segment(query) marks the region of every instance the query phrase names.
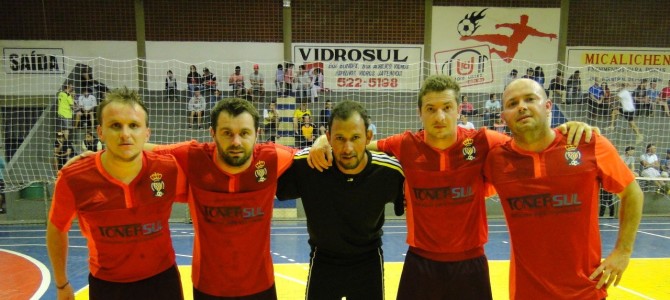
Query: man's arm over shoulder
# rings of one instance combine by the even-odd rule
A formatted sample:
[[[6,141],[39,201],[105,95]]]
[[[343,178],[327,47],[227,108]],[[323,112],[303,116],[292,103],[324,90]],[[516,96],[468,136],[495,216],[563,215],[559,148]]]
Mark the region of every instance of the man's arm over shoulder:
[[[277,188],[277,193],[276,195],[279,200],[284,200],[295,199],[301,197],[299,186],[301,185],[301,178],[305,178],[304,170],[311,170],[307,166],[306,161],[309,151],[309,147],[299,151],[292,157],[292,163],[288,169],[280,175]]]
[[[386,178],[394,185],[388,188],[392,190],[395,189],[395,199],[390,199],[394,205],[394,212],[396,216],[400,216],[404,214],[406,206],[406,203],[404,193],[404,172],[398,160],[394,157],[381,152],[371,151],[372,159],[372,163],[383,167],[389,170],[391,175]]]
[[[366,148],[372,151],[380,151],[392,156],[399,157],[402,155],[401,150],[402,142],[404,137],[408,134],[413,134],[407,130],[406,132],[393,135],[383,139],[372,141]]]

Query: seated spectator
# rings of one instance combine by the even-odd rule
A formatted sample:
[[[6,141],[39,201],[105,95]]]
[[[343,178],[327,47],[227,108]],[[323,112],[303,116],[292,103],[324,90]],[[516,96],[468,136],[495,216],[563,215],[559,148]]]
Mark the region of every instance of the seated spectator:
[[[552,79],[551,79],[549,87],[550,97],[555,103],[562,103],[566,88],[564,84],[563,72],[558,71],[556,77]]]
[[[189,124],[188,128],[193,128],[202,129],[202,118],[204,114],[206,107],[206,103],[204,98],[197,88],[194,95],[190,100],[188,104],[189,120]]]
[[[510,73],[505,77],[504,81],[504,85],[503,90],[513,81],[517,79],[518,72],[516,69],[512,69]]]
[[[277,131],[279,119],[278,113],[276,109],[276,101],[272,101],[267,108],[263,110],[263,127],[266,137],[266,141],[276,142],[277,136]]]
[[[535,71],[534,69],[533,79],[537,82],[544,88],[545,80],[545,75],[541,66],[536,66]]]
[[[165,80],[165,88],[166,100],[170,100],[171,99],[176,101],[177,82],[173,75],[173,72],[170,70],[168,70],[167,73]]]
[[[522,76],[522,78],[526,78],[528,79],[535,80],[535,72],[533,68],[527,68],[526,73],[526,74]]]
[[[94,152],[102,150],[102,145],[98,139],[94,137],[93,133],[91,132],[86,132],[83,140],[81,146],[81,152],[90,151],[94,151]]]
[[[66,139],[65,135],[62,131],[58,131],[56,140],[54,143],[54,155],[53,166],[55,171],[60,170],[67,161],[74,156],[74,149],[70,141]]]
[[[627,146],[625,149],[625,152],[623,156],[621,156],[621,157],[624,162],[634,174],[636,177],[640,175],[637,171],[635,159],[634,153],[635,155],[635,147],[631,146]]]
[[[308,104],[306,103],[300,103],[298,108],[294,111],[293,118],[293,129],[296,137],[298,137],[301,135],[300,132],[301,125],[300,123],[303,119],[303,115],[308,114],[308,115],[312,115],[311,111],[308,108]]]
[[[660,99],[666,103],[666,104],[670,104],[670,80],[668,80],[668,86],[664,87],[661,91],[660,96],[659,94]]]
[[[236,65],[234,73],[229,77],[229,84],[232,88],[234,96],[241,97],[246,91],[245,86],[244,77],[241,73],[241,67]]]
[[[311,146],[315,138],[315,125],[311,122],[311,118],[309,114],[304,114],[302,117],[301,132],[299,148],[303,148]]]
[[[318,117],[317,121],[317,125],[319,128],[320,135],[325,135],[327,130],[328,130],[328,123],[331,113],[332,108],[332,104],[330,100],[326,100],[325,102],[324,109],[322,109]]]
[[[261,73],[259,73],[259,65],[254,63],[253,68],[253,73],[250,74],[249,78],[251,86],[247,93],[251,96],[252,102],[257,100],[262,99],[265,93],[264,84],[264,75]],[[256,98],[258,95],[258,99]]]
[[[217,88],[217,79],[215,75],[207,68],[203,68],[203,75],[202,79],[203,85],[203,95],[210,100],[208,101],[212,108],[215,103],[217,98],[216,94]]]
[[[656,146],[651,143],[646,146],[646,153],[642,154],[640,158],[640,161],[642,169],[641,173],[642,177],[657,178],[661,176],[660,169],[660,162],[656,154]],[[651,182],[653,182],[657,188],[657,192],[664,192],[663,187],[663,182],[655,180]]]
[[[665,158],[661,159],[660,162],[660,168],[662,172],[666,172],[670,173],[670,150],[669,148],[666,152],[666,154]]]
[[[491,93],[489,99],[485,102],[484,113],[484,122],[486,127],[493,130],[494,128],[493,124],[496,119],[500,119],[501,104],[498,98],[496,98],[496,94]]]
[[[475,127],[473,123],[468,121],[468,119],[467,115],[463,114],[461,114],[459,118],[460,122],[456,125],[459,127],[461,127],[467,129],[475,129]]]
[[[461,115],[472,116],[474,116],[478,114],[478,113],[477,109],[475,109],[473,104],[468,101],[468,97],[464,95],[461,95],[462,99],[460,104],[459,105],[458,110]]]
[[[94,125],[96,120],[95,117],[95,112],[97,105],[97,100],[93,94],[91,94],[91,88],[84,89],[84,94],[80,95],[77,102],[77,106],[78,108],[75,115],[75,122],[74,127],[78,129],[80,120],[84,119],[84,128],[89,123],[91,130],[95,128]]]
[[[507,134],[509,135],[509,132],[507,127],[503,121],[501,117],[497,117],[499,118],[495,119],[493,127],[494,130],[500,133]]]
[[[201,89],[202,87],[202,79],[201,75],[197,72],[197,69],[195,65],[191,65],[189,74],[187,75],[188,97],[192,97],[195,90],[196,89]]]

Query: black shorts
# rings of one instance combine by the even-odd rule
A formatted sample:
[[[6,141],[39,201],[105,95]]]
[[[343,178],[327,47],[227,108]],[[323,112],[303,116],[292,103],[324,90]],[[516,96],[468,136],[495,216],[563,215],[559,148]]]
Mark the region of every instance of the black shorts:
[[[623,115],[626,120],[630,122],[631,121],[633,121],[635,113],[634,111],[632,112],[625,112],[621,109],[623,108],[619,108],[619,112]]]
[[[492,299],[492,295],[487,258],[483,256],[456,262],[444,262],[431,260],[420,256],[408,250],[405,260],[399,285],[397,299],[475,299],[479,300]]]
[[[349,300],[380,300],[384,299],[384,284],[383,253],[380,247],[373,251],[352,257],[338,257],[326,254],[314,248],[310,254],[310,265],[306,293],[306,300],[318,300],[322,299],[331,300],[339,300],[345,297]]]
[[[123,283],[119,282],[112,282],[96,278],[89,274],[89,295],[90,299],[157,299],[184,300],[179,272],[176,265],[175,265],[158,274],[148,278],[134,282]]]
[[[272,287],[264,291],[254,294],[245,296],[231,297],[223,297],[210,295],[197,290],[194,286],[193,291],[193,299],[196,300],[277,300],[277,296],[276,289],[275,285],[273,283]]]

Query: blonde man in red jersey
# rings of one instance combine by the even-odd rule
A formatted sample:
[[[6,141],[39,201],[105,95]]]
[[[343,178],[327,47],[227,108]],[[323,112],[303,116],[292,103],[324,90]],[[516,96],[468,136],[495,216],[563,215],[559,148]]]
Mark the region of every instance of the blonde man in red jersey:
[[[143,151],[143,147],[150,135],[147,112],[137,92],[126,89],[109,92],[106,99],[98,108],[98,135],[107,145],[106,150],[84,159],[61,171],[57,180],[47,227],[47,247],[53,269],[58,299],[74,299],[74,290],[67,277],[68,232],[74,217],[78,216],[81,232],[86,237],[89,250],[89,294],[92,299],[183,299],[180,277],[175,262],[175,255],[172,245],[168,222],[173,202],[186,200],[186,181],[173,157]]]
[[[489,149],[508,140],[508,136],[483,128],[476,130],[457,127],[460,87],[456,81],[446,75],[431,75],[424,81],[418,97],[418,113],[423,125],[423,130],[415,133],[409,131],[370,143],[368,149],[382,151],[397,157],[404,169],[406,178],[405,193],[407,200],[408,250],[399,284],[398,299],[492,299],[487,259],[484,253],[484,245],[488,239],[485,204],[488,189],[483,180],[483,167]],[[329,163],[322,160],[324,154],[313,150],[310,157],[318,168],[328,167]],[[314,147],[320,147],[325,140],[321,137]],[[578,131],[585,129],[580,124],[576,124]]]
[[[606,289],[612,284],[618,284],[631,256],[637,229],[641,218],[643,195],[632,173],[621,159],[612,144],[602,136],[595,136],[593,142],[577,146],[569,145],[565,138],[550,127],[548,118],[552,105],[541,86],[533,80],[521,79],[512,82],[504,91],[502,116],[513,133],[513,140],[491,150],[486,163],[485,174],[500,196],[511,237],[510,299],[603,299],[607,297]],[[607,258],[601,262],[601,245],[598,218],[599,205],[598,194],[601,183],[605,190],[617,194],[621,200],[619,234],[614,248]]]

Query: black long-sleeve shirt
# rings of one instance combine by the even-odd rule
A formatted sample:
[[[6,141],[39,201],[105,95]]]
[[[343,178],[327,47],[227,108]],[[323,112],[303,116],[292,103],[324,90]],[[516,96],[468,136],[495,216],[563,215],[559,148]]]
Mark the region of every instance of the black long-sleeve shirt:
[[[323,172],[312,169],[306,163],[307,151],[303,150],[295,155],[293,164],[279,179],[277,194],[279,200],[301,198],[306,213],[310,247],[316,247],[321,251],[336,257],[344,257],[369,252],[381,246],[382,227],[384,223],[386,203],[394,203],[396,215],[402,215],[404,208],[403,204],[404,198],[403,189],[404,177],[399,162],[394,158],[382,153],[368,151],[368,162],[363,171],[355,175],[344,174],[335,165]]]

